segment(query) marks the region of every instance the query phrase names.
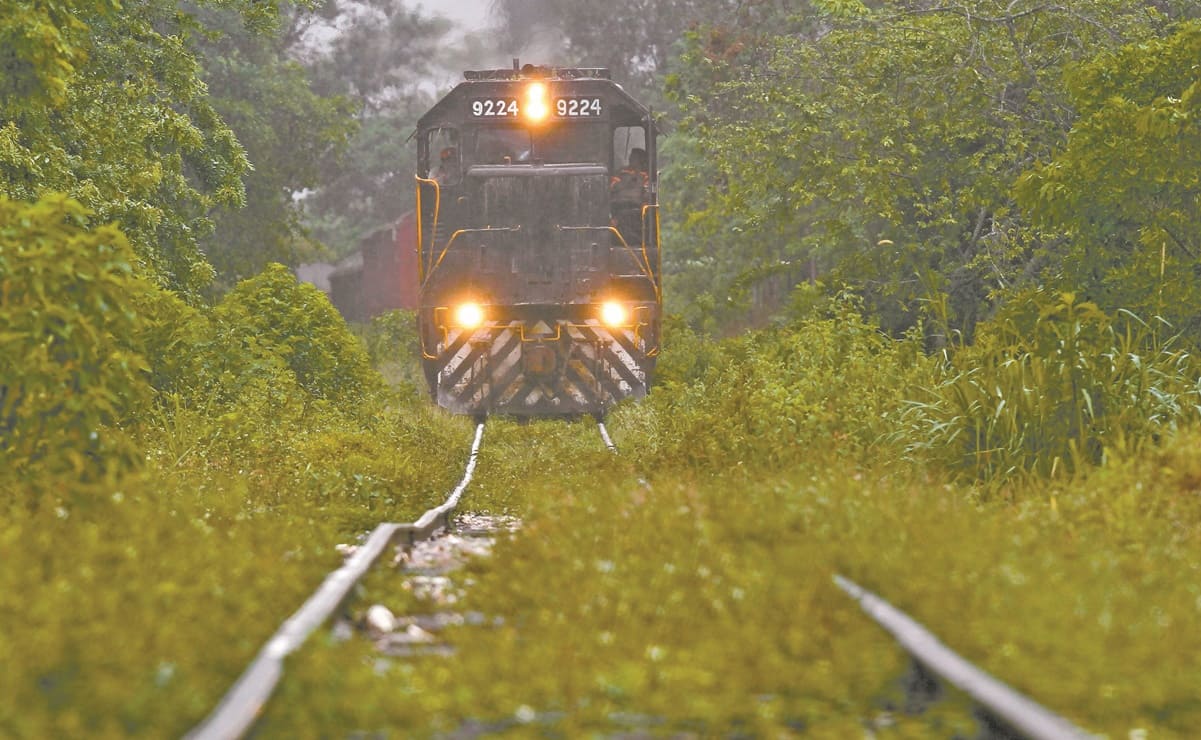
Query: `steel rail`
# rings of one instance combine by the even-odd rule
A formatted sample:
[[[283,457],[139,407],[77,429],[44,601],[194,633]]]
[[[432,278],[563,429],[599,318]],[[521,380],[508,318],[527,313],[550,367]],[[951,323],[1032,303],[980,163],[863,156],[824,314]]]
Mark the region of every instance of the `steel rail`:
[[[604,423],[598,420],[597,422],[600,434],[604,443],[610,452],[617,453],[618,449],[608,433],[607,429]]]
[[[948,682],[970,696],[991,720],[996,721],[1019,736],[1033,740],[1079,740],[1098,737],[1083,730],[978,668],[945,645],[933,634],[916,621],[878,596],[840,575],[834,575],[834,581],[842,590],[857,601],[865,613],[891,634],[922,668]]]
[[[482,442],[484,423],[480,422],[476,427],[474,439],[464,476],[443,504],[427,511],[414,523],[382,523],[375,528],[368,538],[340,568],[328,575],[318,589],[273,635],[211,713],[185,736],[189,740],[224,740],[243,737],[253,725],[282,676],[284,658],[299,648],[306,638],[345,602],[351,590],[389,546],[398,543],[412,544],[430,538],[444,526],[449,526],[450,517],[473,476]]]

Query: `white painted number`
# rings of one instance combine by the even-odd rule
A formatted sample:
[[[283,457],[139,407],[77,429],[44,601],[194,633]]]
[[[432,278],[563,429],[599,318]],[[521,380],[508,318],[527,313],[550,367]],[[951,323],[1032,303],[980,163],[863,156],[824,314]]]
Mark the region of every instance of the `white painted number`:
[[[592,117],[601,115],[602,105],[600,98],[557,98],[556,103],[556,114],[561,117]]]
[[[512,98],[497,98],[495,99],[480,99],[472,100],[470,109],[472,117],[517,117],[519,112],[517,100]]]

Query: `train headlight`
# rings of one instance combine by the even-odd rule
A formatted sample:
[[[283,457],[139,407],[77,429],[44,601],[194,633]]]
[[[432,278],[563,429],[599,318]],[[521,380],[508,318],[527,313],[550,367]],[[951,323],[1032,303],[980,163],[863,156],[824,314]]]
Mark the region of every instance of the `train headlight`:
[[[480,327],[484,321],[484,312],[482,307],[478,303],[470,302],[458,305],[454,312],[455,323],[460,327],[466,329],[475,329]]]
[[[602,304],[600,314],[603,323],[611,327],[618,327],[626,324],[629,317],[629,312],[621,303],[610,301]]]
[[[538,82],[530,84],[526,90],[526,104],[524,110],[526,117],[533,122],[539,122],[546,118],[549,112],[549,106],[547,100],[547,92],[545,84]]]

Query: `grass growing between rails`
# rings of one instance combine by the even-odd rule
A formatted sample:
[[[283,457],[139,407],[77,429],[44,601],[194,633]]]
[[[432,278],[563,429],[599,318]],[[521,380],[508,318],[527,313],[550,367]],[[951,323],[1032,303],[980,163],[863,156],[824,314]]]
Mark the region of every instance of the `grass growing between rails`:
[[[536,485],[531,497],[544,501],[519,534],[471,570],[464,608],[504,618],[500,627],[458,627],[451,638],[459,651],[452,658],[395,659],[384,666],[367,646],[314,644],[297,658],[262,728],[264,736],[285,737],[312,726],[425,736],[479,722],[488,727],[578,733],[635,729],[766,736],[792,731],[831,737],[855,736],[887,707],[904,705],[896,682],[906,666],[896,646],[829,581],[834,572],[844,573],[908,610],[968,658],[1087,728],[1119,737],[1141,727],[1157,737],[1189,737],[1201,717],[1193,689],[1198,672],[1195,505],[1168,505],[1180,492],[1165,493],[1160,514],[1129,516],[1115,532],[1111,510],[1098,512],[1098,498],[1115,494],[1111,480],[1099,491],[1060,491],[1057,516],[1047,504],[979,508],[965,501],[961,491],[876,473],[831,470],[756,478],[733,473],[706,480],[589,485],[582,477],[574,494]],[[898,736],[970,736],[963,708],[953,703],[928,716],[895,718]],[[1196,436],[1181,440],[1178,455],[1197,443]],[[370,599],[389,601],[380,584]]]
[[[424,736],[473,726],[519,734],[654,733],[857,736],[868,726],[887,737],[945,737],[972,732],[968,713],[956,701],[916,717],[882,712],[903,702],[897,683],[906,661],[895,646],[830,580],[834,572],[846,575],[913,614],[969,659],[1086,728],[1118,737],[1142,728],[1152,737],[1188,737],[1201,721],[1195,686],[1201,675],[1201,588],[1194,577],[1201,560],[1201,464],[1193,454],[1201,438],[1180,404],[1179,431],[1163,418],[1158,442],[1141,444],[1133,422],[1095,465],[1040,479],[1037,464],[1026,474],[984,479],[913,444],[912,396],[918,387],[935,396],[956,382],[955,358],[927,358],[909,343],[886,341],[848,311],[720,344],[682,340],[663,357],[664,385],[645,402],[619,408],[610,426],[623,453],[616,459],[604,453],[590,424],[493,425],[467,507],[515,510],[526,525],[463,575],[471,580],[462,608],[502,619],[498,625],[453,628],[454,656],[380,660],[367,644],[316,640],[291,662],[285,683],[259,729],[265,737],[287,737],[309,729]],[[363,603],[407,600],[387,578],[374,577]],[[1108,351],[1099,340],[1073,367]]]

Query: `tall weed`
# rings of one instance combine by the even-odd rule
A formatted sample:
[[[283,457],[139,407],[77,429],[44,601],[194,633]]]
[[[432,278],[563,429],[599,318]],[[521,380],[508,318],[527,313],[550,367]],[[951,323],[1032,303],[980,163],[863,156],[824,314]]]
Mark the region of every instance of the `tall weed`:
[[[393,310],[373,318],[369,324],[359,329],[372,364],[380,373],[388,384],[404,397],[415,398],[421,395],[426,384],[420,363],[421,349],[417,331],[417,320],[414,310]]]
[[[1071,292],[1053,296],[1036,290],[1011,302],[996,319],[981,326],[976,345],[947,352],[941,378],[910,403],[900,435],[906,439],[910,453],[939,460],[969,478],[997,483],[1030,475],[1055,476],[1101,462],[1110,447],[1136,447],[1187,419],[1198,417],[1198,363],[1194,357],[1174,347],[1161,325],[1150,325],[1127,312],[1113,320],[1091,303],[1079,301]]]

